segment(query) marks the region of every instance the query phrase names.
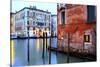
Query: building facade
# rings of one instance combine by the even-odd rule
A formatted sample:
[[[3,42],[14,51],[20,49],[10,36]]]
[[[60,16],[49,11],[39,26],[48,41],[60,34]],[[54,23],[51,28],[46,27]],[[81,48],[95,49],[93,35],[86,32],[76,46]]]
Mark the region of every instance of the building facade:
[[[96,15],[95,6],[82,5],[68,4],[57,4],[57,19],[58,23],[57,25],[58,29],[57,34],[58,32],[58,47],[60,51],[63,48],[64,51],[68,51],[68,47],[70,50],[70,51],[74,51],[79,52],[79,53],[84,52],[96,55]],[[90,11],[92,11],[91,15],[90,12]]]
[[[15,26],[14,17],[15,13],[10,13],[11,17],[10,15],[10,33],[11,35],[15,35]]]
[[[57,15],[51,15],[51,31],[53,36],[57,36]]]
[[[26,7],[17,12],[16,11],[15,18],[15,30],[18,36],[28,36],[27,32],[29,31],[29,34],[31,36],[42,36],[43,32],[45,32],[49,35],[50,34],[50,30],[51,18],[51,13],[50,12],[38,9],[34,6],[32,7],[31,5],[30,7]],[[28,29],[29,26],[29,30]]]

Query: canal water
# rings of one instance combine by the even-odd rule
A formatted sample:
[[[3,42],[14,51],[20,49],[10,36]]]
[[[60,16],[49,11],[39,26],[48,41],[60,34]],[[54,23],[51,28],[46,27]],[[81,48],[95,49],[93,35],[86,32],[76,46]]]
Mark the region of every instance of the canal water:
[[[26,39],[17,39],[9,41],[12,43],[10,45],[11,49],[10,47],[11,51],[11,56],[10,61],[11,59],[11,64],[13,67],[16,66],[18,67],[19,66],[35,65],[43,65],[47,64],[45,65],[50,64],[56,64],[67,63],[67,59],[68,61],[67,56],[66,54],[58,53],[60,52],[51,51],[51,54],[50,52],[47,48],[46,50],[46,41],[45,39],[44,46],[44,57],[43,54],[43,39],[28,39],[30,40]],[[76,57],[70,56],[69,61],[69,63],[76,62],[81,62],[84,60]],[[51,38],[51,47],[57,47],[57,38]],[[49,38],[47,40],[47,46],[48,46],[50,45]],[[28,60],[28,55],[29,57],[29,63]],[[28,54],[28,49],[29,49],[29,53]],[[28,47],[29,45],[29,48]]]

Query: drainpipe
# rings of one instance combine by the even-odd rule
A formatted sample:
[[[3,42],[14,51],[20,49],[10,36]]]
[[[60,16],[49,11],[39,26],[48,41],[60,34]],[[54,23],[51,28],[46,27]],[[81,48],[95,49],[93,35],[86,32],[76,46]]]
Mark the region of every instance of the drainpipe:
[[[49,55],[49,64],[51,64],[51,43],[52,31],[51,33],[50,40],[50,44]],[[51,31],[51,30],[50,29],[50,31]]]

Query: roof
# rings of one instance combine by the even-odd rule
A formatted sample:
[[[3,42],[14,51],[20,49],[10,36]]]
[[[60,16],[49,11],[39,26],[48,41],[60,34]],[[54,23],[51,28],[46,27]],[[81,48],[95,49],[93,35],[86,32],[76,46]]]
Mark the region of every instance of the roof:
[[[16,13],[10,12],[11,16],[12,15]]]
[[[52,14],[51,16],[58,16],[56,14]]]
[[[24,10],[24,9],[28,9],[38,11],[47,13],[51,13],[52,12],[45,11],[40,9],[27,7],[24,7],[24,8],[16,12],[17,13],[18,13]]]

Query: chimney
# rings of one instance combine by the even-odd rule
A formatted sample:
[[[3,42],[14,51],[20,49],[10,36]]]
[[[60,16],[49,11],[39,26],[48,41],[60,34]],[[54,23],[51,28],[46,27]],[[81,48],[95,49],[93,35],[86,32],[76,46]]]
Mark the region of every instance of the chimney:
[[[47,10],[46,10],[47,12],[49,11]]]
[[[36,9],[36,6],[33,6],[33,9]]]
[[[32,8],[32,6],[29,7]]]

